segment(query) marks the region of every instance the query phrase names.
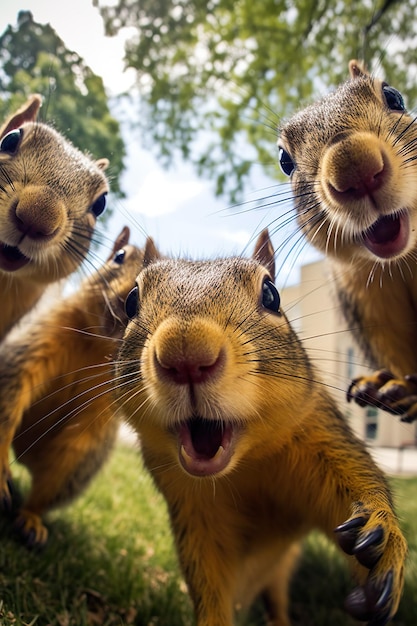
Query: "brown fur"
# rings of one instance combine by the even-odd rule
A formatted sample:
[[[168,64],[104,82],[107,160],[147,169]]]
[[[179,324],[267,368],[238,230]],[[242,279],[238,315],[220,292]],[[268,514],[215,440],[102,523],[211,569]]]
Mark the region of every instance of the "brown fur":
[[[347,601],[352,613],[363,619],[375,618],[382,625],[395,613],[401,594],[406,545],[397,522],[386,481],[360,441],[356,439],[319,379],[301,344],[281,310],[272,310],[262,305],[265,290],[268,297],[268,268],[273,268],[272,248],[267,233],[261,235],[252,260],[236,258],[203,262],[173,260],[153,262],[137,276],[139,308],[135,316],[135,291],[128,296],[127,307],[132,319],[127,328],[115,370],[119,405],[140,436],[145,464],[166,499],[181,565],[192,597],[198,626],[231,626],[236,603],[247,608],[258,594],[266,596],[273,626],[288,626],[288,584],[299,553],[299,540],[316,527],[335,540],[334,528],[348,519],[362,519],[363,525],[352,533],[359,542],[382,531],[382,539],[373,544],[369,561],[359,548],[356,552],[357,559],[371,569],[357,565],[356,573],[362,587]],[[387,583],[391,571],[393,587],[379,607],[374,603]],[[337,531],[346,550],[351,554],[354,541],[345,543],[347,528]],[[370,601],[364,609],[364,596]]]
[[[16,525],[26,542],[33,546],[45,543],[48,533],[40,518],[48,509],[63,503],[78,494],[102,465],[113,445],[118,426],[110,390],[113,368],[112,359],[124,330],[127,320],[124,310],[124,300],[134,281],[137,272],[144,262],[144,251],[128,244],[129,230],[125,227],[115,242],[113,252],[103,267],[82,283],[78,291],[58,303],[48,314],[36,319],[14,338],[8,338],[0,350],[0,402],[2,419],[0,426],[3,500],[9,497],[6,483],[9,473],[7,461],[9,448],[12,442],[18,460],[28,468],[32,477],[31,489],[18,516]],[[124,249],[123,263],[117,263],[114,259],[120,257],[119,249]]]
[[[398,379],[417,372],[416,346],[417,342],[417,274],[414,270],[417,256],[417,169],[414,164],[416,155],[417,127],[414,117],[405,111],[395,110],[389,107],[384,95],[386,83],[368,74],[360,63],[353,60],[350,64],[351,78],[330,95],[296,114],[281,127],[279,144],[290,156],[294,166],[292,181],[299,224],[310,242],[330,259],[337,294],[347,321],[364,353],[373,367],[390,369]],[[371,228],[376,232],[382,218],[389,220],[386,232],[395,224],[399,224],[399,214],[402,221],[399,233],[387,236],[387,241],[381,245],[369,245]],[[414,386],[402,381],[411,393]],[[389,403],[389,394],[384,398]]]
[[[108,191],[108,184],[103,172],[108,163],[105,158],[95,162],[74,147],[52,128],[36,120],[41,101],[40,96],[33,95],[27,103],[6,121],[0,130],[0,142],[12,131],[21,130],[21,137],[14,152],[10,152],[0,149],[0,293],[2,300],[0,319],[0,339],[4,337],[10,328],[37,302],[47,285],[69,275],[76,269],[85,257],[88,251],[96,220],[92,207],[96,201]],[[19,261],[23,259],[27,260],[23,266]]]

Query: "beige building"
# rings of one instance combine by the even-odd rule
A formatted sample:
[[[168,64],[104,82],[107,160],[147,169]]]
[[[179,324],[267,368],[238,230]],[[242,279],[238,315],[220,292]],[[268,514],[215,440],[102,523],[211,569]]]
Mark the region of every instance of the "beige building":
[[[281,289],[281,299],[283,308],[308,351],[312,360],[319,369],[323,380],[335,397],[339,405],[357,434],[371,445],[395,447],[417,443],[417,424],[406,424],[401,422],[398,417],[371,407],[362,408],[355,404],[346,402],[346,391],[352,378],[370,371],[342,317],[338,303],[332,296],[332,287],[325,261],[321,260],[302,266],[300,284]]]

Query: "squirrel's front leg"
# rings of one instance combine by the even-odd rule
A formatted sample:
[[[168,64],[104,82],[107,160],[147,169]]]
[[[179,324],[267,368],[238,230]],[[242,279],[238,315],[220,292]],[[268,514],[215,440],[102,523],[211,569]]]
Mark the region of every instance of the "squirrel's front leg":
[[[20,407],[22,404],[22,398],[19,398],[19,386],[15,380],[8,385],[8,379],[0,374],[1,385],[0,392],[0,506],[3,510],[10,511],[12,506],[12,478],[9,461],[9,455],[14,435],[20,423],[23,412]]]
[[[374,462],[361,442],[346,429],[344,436],[339,437],[333,432],[333,448],[337,451],[337,455],[329,448],[326,462],[335,469],[330,476],[326,473],[326,491],[333,493],[332,500],[334,505],[335,519],[346,511],[346,506],[350,512],[349,518],[341,523],[334,529],[337,541],[344,552],[355,557],[359,568],[359,579],[360,585],[351,592],[346,601],[346,609],[356,619],[369,622],[371,626],[384,626],[396,613],[402,593],[404,581],[404,568],[407,552],[407,545],[394,510],[391,493],[384,475]],[[339,426],[341,434],[346,427],[341,419]]]
[[[22,350],[18,343],[9,345],[3,344],[0,356],[0,507],[6,510],[10,510],[12,502],[11,485],[11,474],[9,462],[9,454],[13,439],[22,419],[23,413],[37,397],[48,374],[47,368],[48,358],[37,358],[35,351],[27,349]]]
[[[233,614],[234,586],[236,575],[235,560],[233,556],[233,538],[227,530],[222,534],[221,525],[221,520],[217,520],[217,525],[212,523],[213,517],[209,510],[205,513],[200,511],[200,515],[193,515],[187,506],[183,508],[176,503],[175,508],[175,515],[171,515],[173,510],[170,506],[172,525],[181,567],[184,575],[194,607],[197,626],[233,626]]]
[[[0,504],[0,508],[9,512],[12,507],[12,477],[9,460],[9,455],[13,439],[22,417],[22,412],[14,410],[10,411],[2,409],[0,415]]]

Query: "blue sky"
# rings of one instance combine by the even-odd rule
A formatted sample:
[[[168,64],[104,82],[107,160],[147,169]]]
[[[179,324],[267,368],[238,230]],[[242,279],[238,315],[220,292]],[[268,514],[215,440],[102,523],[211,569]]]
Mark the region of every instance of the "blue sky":
[[[230,209],[225,198],[215,198],[210,181],[198,179],[189,165],[181,162],[168,171],[163,170],[152,155],[141,148],[139,136],[132,135],[131,131],[125,133],[128,154],[126,173],[122,182],[127,198],[114,204],[114,214],[109,225],[109,236],[114,237],[125,223],[131,227],[133,242],[142,245],[145,233],[150,234],[164,253],[189,255],[198,258],[242,253],[260,230],[277,216],[277,209],[242,211],[249,206],[255,206],[257,198],[271,194],[271,186],[278,183],[263,175],[261,169],[253,178],[251,188],[246,189],[243,202],[249,203],[240,208]],[[80,54],[95,73],[101,76],[109,94],[115,94],[134,85],[134,73],[124,71],[123,63],[124,41],[129,35],[128,30],[115,38],[105,38],[101,17],[90,0],[73,0],[69,2],[52,2],[48,0],[9,0],[0,4],[0,28],[2,32],[9,23],[16,24],[18,10],[30,10],[37,22],[45,23],[49,22],[68,47]],[[279,283],[292,282],[298,279],[297,267],[299,263],[317,258],[316,254],[308,247],[292,269],[294,258],[289,258],[283,268]],[[281,233],[279,239],[275,235],[272,243],[277,247],[285,235]],[[271,155],[276,154],[275,146],[271,144]],[[289,210],[287,205],[279,210]]]

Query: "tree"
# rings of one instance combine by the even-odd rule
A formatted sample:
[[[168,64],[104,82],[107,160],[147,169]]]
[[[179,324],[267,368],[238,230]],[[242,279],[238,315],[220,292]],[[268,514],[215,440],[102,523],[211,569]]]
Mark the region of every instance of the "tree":
[[[417,95],[415,52],[410,42],[414,35],[417,0],[380,0],[379,7],[376,0],[256,0],[120,0],[107,6],[109,0],[92,0],[100,9],[108,35],[114,35],[125,27],[134,27],[138,30],[125,46],[125,65],[136,69],[142,104],[140,128],[164,161],[170,163],[179,154],[194,162],[199,172],[217,178],[217,193],[235,193],[240,190],[255,161],[276,170],[276,128],[281,117],[289,115],[295,108],[347,78],[347,65],[350,58],[361,58],[411,99]]]
[[[112,191],[119,196],[123,196],[119,181],[120,175],[124,168],[123,161],[125,150],[118,121],[111,115],[102,79],[93,73],[77,53],[67,49],[64,43],[49,24],[43,25],[35,22],[30,11],[20,11],[18,15],[17,28],[9,25],[0,37],[0,112],[1,120],[23,103],[30,93],[39,93],[44,96],[44,105],[41,110],[41,115],[49,121],[81,150],[90,153],[95,158],[106,157],[111,161],[109,170]]]

